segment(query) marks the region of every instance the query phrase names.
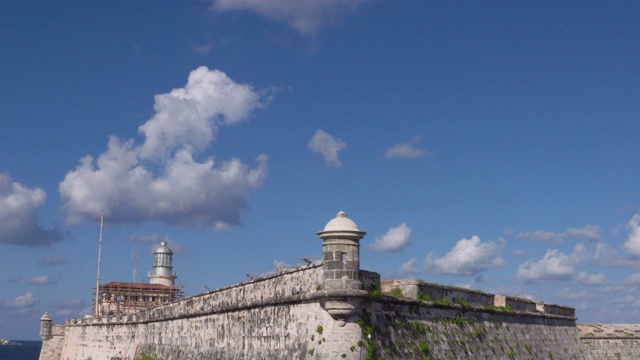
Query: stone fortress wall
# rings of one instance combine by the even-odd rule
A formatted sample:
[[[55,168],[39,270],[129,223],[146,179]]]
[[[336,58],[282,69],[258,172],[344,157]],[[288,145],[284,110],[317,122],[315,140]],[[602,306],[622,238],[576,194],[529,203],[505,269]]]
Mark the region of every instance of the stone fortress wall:
[[[133,359],[143,351],[160,359],[301,359],[309,355],[309,348],[314,346],[311,336],[317,333],[317,326],[323,324],[326,331],[336,335],[328,342],[357,341],[354,323],[341,329],[317,301],[325,292],[316,288],[321,285],[322,268],[320,263],[282,271],[277,274],[201,294],[166,305],[144,310],[136,314],[96,317],[68,320],[64,327],[63,340],[49,346],[49,340],[45,341],[40,360],[53,360],[90,359],[94,360]],[[328,344],[318,354],[328,358],[334,355],[331,350],[334,344]],[[60,345],[61,349],[59,357],[44,355],[55,352],[48,348]]]
[[[633,331],[606,336],[593,330],[590,334],[576,325],[574,309],[566,306],[538,303],[525,299],[429,283],[418,280],[398,280],[380,281],[379,274],[359,269],[359,241],[364,235],[344,213],[340,213],[318,234],[323,240],[323,261],[293,268],[280,269],[274,274],[201,294],[131,314],[70,319],[65,325],[52,325],[52,319],[44,314],[41,325],[43,344],[40,360],[133,360],[145,353],[162,360],[211,359],[553,359],[640,359],[640,341]]]

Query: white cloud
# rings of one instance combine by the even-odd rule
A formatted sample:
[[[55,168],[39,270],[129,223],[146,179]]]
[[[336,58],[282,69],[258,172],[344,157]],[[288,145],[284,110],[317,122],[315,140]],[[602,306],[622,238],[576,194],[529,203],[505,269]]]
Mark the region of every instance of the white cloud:
[[[370,245],[373,250],[384,252],[396,252],[401,250],[407,246],[410,235],[412,230],[404,222],[397,227],[390,228],[384,236],[376,238],[373,244]]]
[[[561,291],[557,293],[557,296],[564,299],[575,300],[586,300],[593,296],[592,295],[592,294],[586,291],[581,291],[577,292],[571,291],[571,288],[566,287],[561,290]]]
[[[261,106],[260,96],[247,85],[236,84],[222,72],[201,67],[191,72],[186,86],[155,97],[156,114],[138,129],[145,138],[143,145],[136,146],[133,140],[123,141],[114,136],[110,137],[107,151],[100,155],[96,161],[90,156],[84,156],[75,170],[69,172],[59,186],[59,191],[63,199],[67,223],[76,225],[87,219],[97,220],[103,209],[109,222],[121,223],[160,220],[166,223],[190,226],[206,225],[218,228],[220,224],[235,225],[240,224],[240,211],[248,207],[249,192],[261,186],[267,172],[266,155],[257,156],[257,167],[252,169],[236,158],[216,164],[213,158],[205,158],[201,162],[195,159],[195,154],[206,149],[215,137],[219,126],[235,124],[247,118],[251,111]]]
[[[603,285],[605,281],[605,275],[604,273],[596,274],[589,274],[586,272],[579,272],[576,276],[576,281],[581,284],[584,285],[590,286],[599,285]]]
[[[32,277],[28,280],[29,285],[30,284],[35,285],[43,285],[54,284],[55,282],[52,277],[52,276],[48,274],[40,276]]]
[[[473,288],[476,284],[485,282],[487,280],[487,276],[483,274],[478,274],[476,277],[469,282],[463,284],[459,284],[455,285],[457,286],[469,289]]]
[[[134,243],[138,242],[143,243],[149,243],[158,244],[162,241],[163,237],[157,234],[145,235],[146,234],[136,233],[138,232],[131,234],[128,239],[129,241]]]
[[[77,318],[92,313],[92,308],[85,305],[85,301],[81,299],[71,299],[73,300],[66,301],[56,304],[54,316],[62,318],[69,318],[73,317]]]
[[[148,248],[148,253],[152,254],[161,242],[167,242],[167,246],[171,249],[173,253],[184,253],[185,251],[183,247],[175,242],[169,235],[160,236],[159,234],[146,235],[139,233],[134,233],[129,236],[128,241],[135,243],[139,242],[142,243],[148,243],[152,244]]]
[[[388,148],[385,154],[385,158],[391,159],[414,158],[418,158],[426,156],[430,154],[424,150],[416,148],[414,144],[419,141],[419,136],[408,142],[407,143],[397,144],[392,147]]]
[[[283,261],[277,260],[275,260],[272,262],[274,267],[277,269],[285,267],[289,267],[291,266],[290,264]]]
[[[420,272],[420,268],[419,270],[415,265],[417,258],[413,258],[402,264],[398,270],[399,274],[416,274]]]
[[[541,230],[536,230],[538,231],[530,232],[519,233],[515,236],[518,238],[539,242],[557,242],[561,241],[561,236],[555,233]]]
[[[194,52],[195,53],[199,55],[207,55],[212,50],[213,46],[212,44],[204,44],[202,45],[192,44],[191,47]]]
[[[575,267],[581,265],[590,258],[589,254],[584,244],[580,243],[575,246],[573,254],[568,255],[563,253],[557,249],[548,249],[545,255],[539,261],[529,260],[520,265],[516,273],[516,279],[527,282],[540,282],[552,280],[568,280],[574,277],[575,273]],[[591,276],[591,281],[598,281],[599,275]],[[582,275],[584,281],[590,280],[586,273]]]
[[[629,285],[636,286],[640,286],[640,273],[635,273],[627,277],[623,282],[624,284]]]
[[[67,263],[67,259],[63,256],[47,256],[42,259],[39,262],[40,265],[48,266],[61,265]]]
[[[621,267],[636,268],[640,267],[638,260],[633,256],[629,254],[621,254],[615,249],[603,242],[597,244],[595,249],[593,258],[598,266]]]
[[[34,293],[29,292],[24,295],[16,297],[13,301],[6,302],[7,307],[20,308],[28,308],[33,306],[39,302],[39,299],[32,294]]]
[[[528,254],[524,251],[518,249],[513,251],[512,255],[516,257],[524,257]]]
[[[362,4],[369,0],[324,0],[320,1],[312,0],[215,0],[213,8],[218,11],[246,10],[251,11],[275,21],[283,23],[296,30],[301,34],[314,37],[321,28],[328,26],[333,25],[339,22],[344,18],[346,14],[355,10]]]
[[[30,189],[12,180],[7,174],[0,173],[0,243],[30,246],[46,246],[64,239],[64,234],[56,228],[50,229],[46,229],[40,225],[36,214],[36,210],[44,205],[46,197],[46,193],[40,188],[36,188]]]
[[[253,110],[262,106],[260,95],[253,90],[251,86],[243,84],[237,84],[224,73],[218,70],[210,70],[206,67],[202,66],[190,73],[185,87],[174,89],[169,93],[156,95],[154,107],[155,115],[139,128],[139,132],[145,136],[145,141],[142,147],[138,150],[140,158],[145,159],[166,155],[171,150],[188,145],[197,150],[202,150],[207,147],[217,134],[218,126],[235,124],[247,119],[249,115]]]
[[[559,243],[567,240],[573,238],[598,242],[602,240],[601,229],[597,226],[588,224],[581,228],[569,228],[564,232],[558,233],[540,230],[529,232],[522,232],[517,234],[516,237],[522,239],[538,242],[548,242]]]
[[[581,228],[569,228],[565,231],[565,235],[569,238],[574,238],[587,240],[595,242],[598,242],[602,240],[602,236],[601,232],[600,227],[593,225],[588,224]]]
[[[439,259],[433,252],[429,253],[424,263],[426,270],[441,274],[458,275],[475,275],[485,270],[502,266],[506,262],[500,257],[501,249],[495,242],[482,242],[478,236],[472,236],[472,239],[463,239],[459,240],[451,251]]]
[[[627,239],[624,244],[624,248],[632,255],[636,256],[640,256],[640,214],[635,214],[629,221],[627,225],[629,229],[629,234]]]
[[[185,253],[185,249],[180,245],[173,240],[170,236],[166,235],[165,234],[162,241],[163,241],[167,242],[167,246],[171,249],[174,254],[177,253]]]
[[[339,157],[339,152],[347,148],[347,144],[341,140],[333,137],[333,136],[321,129],[318,129],[308,144],[308,148],[313,152],[317,154],[321,154],[323,157],[327,166],[334,167],[341,167],[342,163]]]

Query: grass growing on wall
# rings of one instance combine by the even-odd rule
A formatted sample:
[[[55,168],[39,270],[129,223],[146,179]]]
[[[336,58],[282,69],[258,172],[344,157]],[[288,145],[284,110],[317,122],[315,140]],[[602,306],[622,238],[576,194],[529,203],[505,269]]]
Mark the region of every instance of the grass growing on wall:
[[[157,357],[153,356],[142,351],[138,357],[134,358],[134,360],[158,360]]]

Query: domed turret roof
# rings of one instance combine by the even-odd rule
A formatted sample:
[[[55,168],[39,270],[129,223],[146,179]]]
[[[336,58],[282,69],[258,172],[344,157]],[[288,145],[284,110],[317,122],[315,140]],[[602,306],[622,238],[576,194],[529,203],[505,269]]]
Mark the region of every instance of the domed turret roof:
[[[360,231],[355,222],[348,218],[346,212],[340,211],[335,218],[329,221],[325,226],[323,231],[317,232],[317,234],[322,240],[333,239],[344,239],[359,240],[363,238],[366,232]]]
[[[346,213],[342,211],[337,213],[336,217],[328,222],[325,227],[323,231],[360,231],[356,223],[347,217]]]
[[[172,254],[172,250],[167,246],[167,242],[163,241],[164,242],[161,242],[159,246],[155,249],[154,254],[158,254],[163,253],[168,254]]]

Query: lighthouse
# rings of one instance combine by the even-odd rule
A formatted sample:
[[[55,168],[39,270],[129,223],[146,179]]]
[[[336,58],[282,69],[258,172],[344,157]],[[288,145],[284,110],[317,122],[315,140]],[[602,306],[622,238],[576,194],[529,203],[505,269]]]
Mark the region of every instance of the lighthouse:
[[[171,272],[173,268],[172,263],[173,251],[167,246],[167,242],[162,241],[154,252],[154,258],[153,271],[149,273],[150,284],[158,284],[167,286],[171,286],[175,284],[176,275]]]

